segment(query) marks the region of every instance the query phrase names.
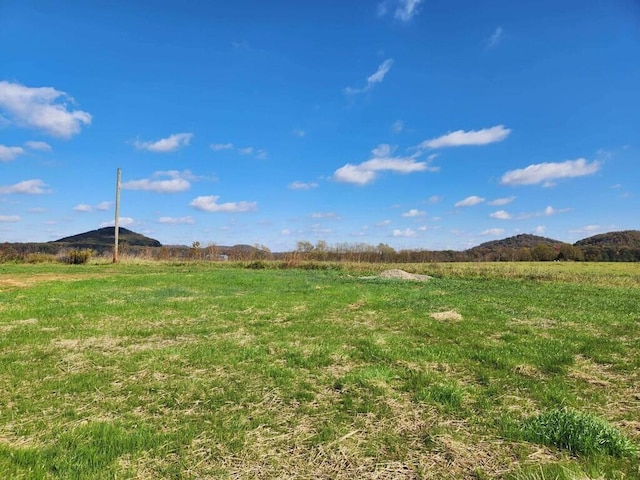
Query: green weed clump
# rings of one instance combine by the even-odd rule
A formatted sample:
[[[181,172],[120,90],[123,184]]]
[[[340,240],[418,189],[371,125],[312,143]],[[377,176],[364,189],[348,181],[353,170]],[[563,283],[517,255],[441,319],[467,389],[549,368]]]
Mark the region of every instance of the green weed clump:
[[[549,411],[529,419],[523,424],[522,431],[524,439],[533,442],[566,449],[575,454],[588,455],[607,454],[615,457],[634,456],[638,453],[636,446],[617,429],[596,416],[566,409]]]
[[[89,261],[92,256],[93,252],[89,248],[84,250],[72,250],[63,255],[59,260],[63,263],[76,265],[79,264],[85,264]]]

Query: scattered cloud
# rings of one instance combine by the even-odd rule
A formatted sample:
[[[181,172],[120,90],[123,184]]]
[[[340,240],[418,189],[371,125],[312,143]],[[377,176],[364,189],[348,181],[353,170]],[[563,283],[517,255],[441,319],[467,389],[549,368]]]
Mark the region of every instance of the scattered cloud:
[[[127,181],[122,183],[121,188],[128,190],[136,190],[149,191],[159,193],[176,193],[188,190],[192,186],[189,180],[193,180],[194,178],[190,171],[186,170],[184,172],[174,171],[159,171],[154,173],[151,179],[144,179]],[[169,179],[163,180],[157,179],[163,177],[169,177]]]
[[[500,236],[504,234],[506,230],[499,228],[490,228],[492,229],[488,229],[481,232],[480,235],[485,236]]]
[[[217,151],[230,150],[234,148],[234,145],[231,143],[215,143],[210,145],[210,148],[215,151]]]
[[[491,36],[488,40],[487,44],[487,48],[492,48],[498,45],[502,39],[503,35],[503,31],[502,27],[497,27],[493,34]]]
[[[504,220],[509,220],[513,218],[513,216],[506,211],[504,210],[500,210],[490,214],[490,217],[495,219]]]
[[[313,182],[307,183],[299,181],[294,181],[288,185],[288,188],[292,190],[308,190],[313,189],[318,187],[318,183]]]
[[[375,226],[380,227],[382,227],[390,225],[392,223],[391,220],[383,220],[383,221],[376,223]]]
[[[0,222],[8,222],[6,223],[13,222],[17,222],[21,220],[21,217],[19,216],[14,216],[16,215],[10,216],[0,215]]]
[[[5,81],[0,81],[0,111],[6,116],[8,121],[22,127],[38,129],[56,137],[69,138],[80,132],[83,126],[91,124],[92,116],[87,112],[69,109],[69,104],[74,105],[74,100],[64,92],[51,87],[42,87],[32,88],[16,83],[12,83]]]
[[[444,199],[440,196],[436,195],[433,195],[427,199],[427,203],[431,204],[435,204],[440,202]]]
[[[34,195],[50,193],[50,191],[46,188],[47,186],[42,180],[38,179],[32,179],[17,183],[13,185],[5,186],[0,186],[0,194],[21,194]]]
[[[517,197],[513,196],[508,197],[500,198],[488,202],[488,205],[493,206],[501,206],[506,205],[512,202]]]
[[[242,155],[249,155],[253,154],[254,150],[254,148],[252,147],[244,147],[246,148],[242,148],[238,149],[238,152]]]
[[[311,214],[311,218],[318,219],[340,219],[339,215],[334,212],[316,212]]]
[[[133,143],[136,149],[159,153],[163,153],[175,151],[182,147],[188,146],[193,137],[193,133],[176,133],[178,134],[173,134],[168,137],[155,141],[143,141],[137,140]]]
[[[510,134],[511,130],[501,125],[474,131],[468,131],[458,130],[433,139],[424,141],[420,145],[421,148],[427,148],[431,149],[452,147],[465,146],[480,146],[502,141]]]
[[[199,210],[209,212],[224,212],[233,213],[254,211],[257,210],[257,202],[248,202],[244,201],[238,202],[232,202],[220,204],[216,203],[220,196],[210,195],[212,196],[197,196],[189,205]]]
[[[303,130],[299,128],[296,128],[292,130],[292,135],[296,136],[297,137],[302,138],[306,136],[306,132]]]
[[[25,141],[25,146],[32,150],[41,151],[51,151],[52,147],[47,143],[42,141],[27,141],[26,143]]]
[[[603,231],[603,229],[601,225],[587,225],[577,229],[569,230],[570,234],[571,233],[592,234],[591,235],[599,233]]]
[[[86,204],[79,204],[72,208],[74,211],[86,213],[96,211],[104,211],[108,210],[111,206],[111,202],[105,201],[101,202],[94,206]]]
[[[284,229],[281,231],[281,235],[286,236],[290,236],[292,232],[288,229]]]
[[[394,133],[399,133],[403,131],[404,127],[404,122],[401,120],[397,120],[392,124],[391,129]]]
[[[137,223],[133,218],[129,217],[119,217],[119,227],[128,227],[136,225]],[[99,227],[102,228],[111,226],[111,227],[115,226],[115,220],[111,220],[109,221],[100,223]]]
[[[384,0],[377,4],[377,14],[380,18],[386,15],[392,10],[394,10],[393,14],[395,19],[405,22],[407,22],[414,18],[419,12],[418,8],[422,0]]]
[[[373,89],[375,85],[382,82],[393,64],[393,59],[387,59],[381,64],[379,66],[377,70],[367,78],[367,84],[362,88],[345,87],[344,93],[348,95],[352,95],[367,92]]]
[[[372,150],[373,158],[360,164],[354,165],[349,163],[338,169],[334,172],[333,179],[338,182],[351,183],[361,185],[365,185],[372,182],[376,179],[379,172],[386,171],[391,171],[396,173],[407,174],[422,171],[433,171],[434,167],[429,167],[427,162],[418,162],[412,157],[389,157],[394,148],[386,144],[382,144]]]
[[[455,207],[465,207],[474,206],[484,202],[485,198],[473,195],[466,198],[454,204]]]
[[[553,181],[558,179],[584,176],[592,174],[596,172],[600,169],[601,164],[596,161],[590,163],[583,157],[578,159],[555,163],[543,163],[530,165],[523,169],[519,169],[506,172],[501,179],[501,184],[506,185],[529,185],[542,183],[546,186],[551,186]]]
[[[426,216],[427,212],[416,209],[410,209],[410,210],[401,214],[402,217],[413,218]]]
[[[21,147],[12,147],[0,145],[0,162],[5,162],[12,161],[20,155],[24,154],[24,149]]]
[[[403,230],[398,229],[394,229],[392,233],[393,237],[407,237],[405,238],[417,237],[417,233],[413,230],[409,228]]]
[[[195,224],[195,220],[190,216],[180,217],[168,217],[164,216],[166,217],[160,217],[158,220],[159,223],[168,224]]]
[[[75,211],[80,212],[91,212],[93,211],[93,207],[91,205],[83,204],[79,204],[73,207],[74,212]]]
[[[266,160],[268,157],[268,153],[266,150],[260,149],[256,152],[255,158],[259,160]]]
[[[232,45],[234,49],[243,50],[247,50],[250,48],[249,44],[246,40],[242,40],[240,41],[234,41],[233,40]]]
[[[539,226],[538,226],[533,230],[533,234],[537,235],[541,235],[545,234],[546,230],[546,227],[541,225]]]

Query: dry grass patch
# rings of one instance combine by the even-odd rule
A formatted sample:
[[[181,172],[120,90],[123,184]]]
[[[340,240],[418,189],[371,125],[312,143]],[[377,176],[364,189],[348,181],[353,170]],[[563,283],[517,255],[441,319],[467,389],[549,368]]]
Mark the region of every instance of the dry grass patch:
[[[441,321],[458,321],[463,319],[461,314],[454,310],[448,310],[450,311],[435,312],[428,315],[433,319]]]

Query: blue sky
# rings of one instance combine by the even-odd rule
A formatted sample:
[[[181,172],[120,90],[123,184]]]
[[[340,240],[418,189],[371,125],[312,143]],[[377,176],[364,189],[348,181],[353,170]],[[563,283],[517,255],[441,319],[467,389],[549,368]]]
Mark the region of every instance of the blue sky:
[[[386,244],[395,248],[460,249],[521,233],[532,233],[570,242],[601,232],[640,228],[640,3],[634,0],[491,1],[436,0],[210,1],[71,1],[1,0],[0,5],[0,241],[47,241],[113,224],[116,168],[122,168],[121,225],[169,244],[263,244],[277,252],[295,248],[297,241]]]

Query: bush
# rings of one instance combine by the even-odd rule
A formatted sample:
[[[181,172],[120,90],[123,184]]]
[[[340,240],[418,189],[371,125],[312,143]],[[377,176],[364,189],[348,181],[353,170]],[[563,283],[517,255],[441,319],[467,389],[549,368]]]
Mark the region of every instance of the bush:
[[[637,447],[617,429],[603,420],[595,416],[565,409],[560,410],[554,410],[526,420],[522,428],[523,439],[533,442],[566,449],[575,454],[606,454],[617,457],[632,456],[637,453]]]
[[[69,264],[87,264],[93,253],[89,248],[84,250],[72,250],[63,255],[60,259],[61,262]]]
[[[27,263],[34,264],[41,263],[53,263],[56,259],[55,255],[51,254],[43,253],[30,253],[24,256],[24,262]]]

